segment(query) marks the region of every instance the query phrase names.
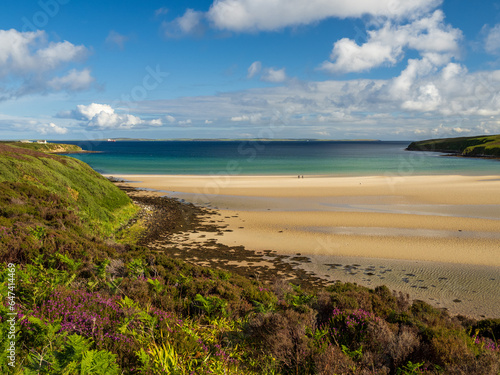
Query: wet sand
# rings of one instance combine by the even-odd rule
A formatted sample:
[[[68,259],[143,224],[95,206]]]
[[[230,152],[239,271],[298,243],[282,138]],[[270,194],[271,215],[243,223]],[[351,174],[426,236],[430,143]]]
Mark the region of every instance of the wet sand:
[[[176,197],[197,204],[218,209],[228,229],[223,236],[212,233],[204,234],[203,240],[212,239],[229,246],[242,245],[255,251],[274,250],[294,266],[331,281],[337,280],[354,282],[371,287],[382,284],[456,313],[477,317],[500,317],[500,179],[496,176],[314,177],[299,179],[295,176],[175,176],[114,175],[131,182],[130,186],[157,190],[171,197]],[[200,233],[193,233],[186,241],[200,241]]]

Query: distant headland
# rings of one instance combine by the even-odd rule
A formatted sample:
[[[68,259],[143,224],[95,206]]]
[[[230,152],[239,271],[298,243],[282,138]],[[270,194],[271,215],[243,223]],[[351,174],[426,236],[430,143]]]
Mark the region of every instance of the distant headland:
[[[456,155],[456,156],[473,157],[500,158],[500,135],[484,136],[481,136],[434,139],[412,142],[406,149],[410,151],[422,151],[443,152]]]

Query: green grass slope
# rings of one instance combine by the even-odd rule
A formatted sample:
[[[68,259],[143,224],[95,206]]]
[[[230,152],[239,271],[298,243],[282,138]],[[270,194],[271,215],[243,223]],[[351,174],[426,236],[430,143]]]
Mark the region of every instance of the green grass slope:
[[[128,196],[84,163],[69,157],[49,154],[27,148],[20,148],[7,144],[0,144],[0,229],[5,232],[0,241],[0,254],[7,252],[13,257],[17,253],[29,248],[33,250],[28,244],[39,241],[42,237],[47,240],[40,246],[56,251],[77,247],[75,243],[80,243],[86,238],[110,236],[119,227],[129,220],[137,210]]]
[[[407,150],[414,151],[424,151],[449,152],[471,157],[500,157],[500,135],[495,135],[491,136],[461,137],[455,138],[433,139],[415,142],[413,142],[408,146]]]
[[[37,151],[51,153],[62,153],[79,152],[83,151],[80,146],[68,144],[48,143],[44,144],[34,143],[8,142],[0,142],[4,144],[25,149]]]

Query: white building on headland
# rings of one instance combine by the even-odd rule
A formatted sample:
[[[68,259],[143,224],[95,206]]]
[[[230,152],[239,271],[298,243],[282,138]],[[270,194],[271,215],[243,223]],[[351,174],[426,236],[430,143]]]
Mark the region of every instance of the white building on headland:
[[[28,140],[21,140],[18,142],[23,143],[32,143],[32,141]]]
[[[38,140],[37,143],[40,144],[47,144],[47,141],[45,140]]]

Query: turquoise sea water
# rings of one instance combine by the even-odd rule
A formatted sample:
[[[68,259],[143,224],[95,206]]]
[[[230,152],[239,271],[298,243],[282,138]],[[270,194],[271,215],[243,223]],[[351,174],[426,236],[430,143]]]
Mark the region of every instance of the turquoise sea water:
[[[134,141],[101,142],[87,141],[89,142],[64,142],[81,145],[82,149],[101,152],[89,154],[72,154],[70,155],[85,162],[102,174],[181,174],[209,175],[213,174],[236,175],[405,175],[420,174],[464,174],[495,175],[500,174],[500,161],[494,160],[452,157],[446,157],[438,153],[404,151],[410,142],[386,142],[382,141],[352,142],[326,141]]]

